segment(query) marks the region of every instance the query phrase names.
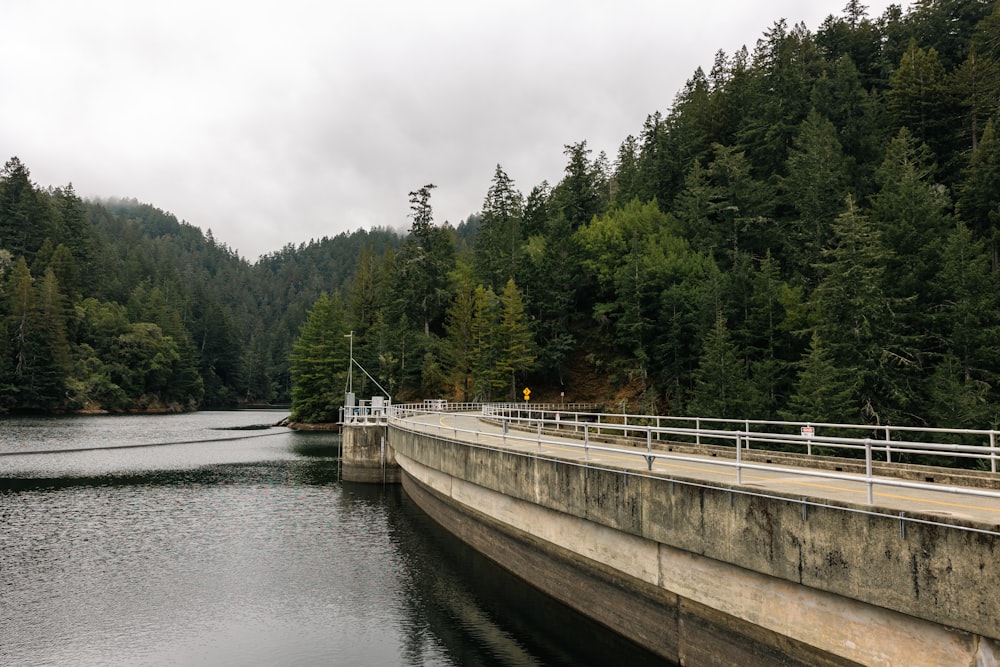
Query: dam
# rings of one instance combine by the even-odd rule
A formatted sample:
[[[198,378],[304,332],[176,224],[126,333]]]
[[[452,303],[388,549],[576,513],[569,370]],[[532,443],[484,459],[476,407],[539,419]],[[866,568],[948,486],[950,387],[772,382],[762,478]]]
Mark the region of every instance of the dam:
[[[1000,515],[995,438],[984,431],[982,445],[926,444],[898,431],[885,438],[815,435],[818,425],[793,433],[746,422],[731,430],[715,424],[681,427],[665,418],[591,415],[487,406],[451,406],[446,410],[397,406],[377,423],[344,425],[344,475],[371,482],[402,483],[407,494],[436,521],[482,553],[551,596],[669,660],[684,665],[997,665],[1000,654],[1000,568],[997,564]],[[981,471],[900,463],[915,452],[979,457]],[[828,456],[839,448],[855,456]],[[775,443],[800,451],[775,451]]]

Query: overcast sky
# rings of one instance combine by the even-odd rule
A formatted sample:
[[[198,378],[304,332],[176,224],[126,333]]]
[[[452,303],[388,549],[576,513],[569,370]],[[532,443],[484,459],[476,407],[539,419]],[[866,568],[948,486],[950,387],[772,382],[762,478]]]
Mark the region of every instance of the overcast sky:
[[[0,162],[18,155],[40,187],[73,185],[81,197],[135,197],[207,231],[250,260],[285,246],[370,226],[408,228],[408,193],[429,182],[438,185],[431,199],[436,221],[457,224],[479,210],[498,163],[525,194],[542,181],[559,182],[565,165],[563,145],[586,140],[595,157],[603,149],[612,161],[624,137],[638,134],[648,113],[668,111],[673,98],[698,65],[709,71],[717,49],[730,54],[745,44],[752,51],[757,39],[778,19],[804,23],[814,33],[828,14],[840,15],[848,0],[704,0],[698,3],[657,0],[507,0],[503,2],[383,0],[172,0],[163,3],[128,0],[1,0],[0,36],[4,57],[0,70]],[[868,1],[869,15],[877,18],[890,2]]]

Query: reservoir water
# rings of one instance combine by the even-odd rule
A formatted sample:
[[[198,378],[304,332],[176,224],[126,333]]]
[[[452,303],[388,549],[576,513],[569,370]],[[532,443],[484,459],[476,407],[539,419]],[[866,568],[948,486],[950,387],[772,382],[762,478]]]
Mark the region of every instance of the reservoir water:
[[[171,416],[0,418],[0,665],[210,665],[214,666],[275,665],[651,665],[663,663],[527,586],[447,534],[420,512],[397,487],[341,483],[338,434],[304,433],[268,426],[283,418],[282,412],[255,412],[206,412]]]

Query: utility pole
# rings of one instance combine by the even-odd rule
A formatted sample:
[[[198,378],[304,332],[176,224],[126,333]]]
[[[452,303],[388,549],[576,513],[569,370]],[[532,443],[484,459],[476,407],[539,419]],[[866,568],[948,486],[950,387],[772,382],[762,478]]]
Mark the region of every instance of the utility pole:
[[[353,367],[354,363],[353,358],[353,329],[346,337],[350,338],[349,347],[349,358],[348,383],[347,392],[353,393]]]

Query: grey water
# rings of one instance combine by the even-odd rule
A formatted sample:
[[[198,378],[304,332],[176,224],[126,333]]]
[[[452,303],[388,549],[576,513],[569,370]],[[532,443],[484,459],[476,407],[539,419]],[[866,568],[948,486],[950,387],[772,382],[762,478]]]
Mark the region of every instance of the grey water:
[[[661,664],[654,657],[526,585],[439,528],[395,486],[346,484],[340,480],[340,442],[337,434],[295,432],[272,426],[284,413],[258,412],[207,412],[168,416],[0,418],[0,666],[68,665],[648,665]]]

